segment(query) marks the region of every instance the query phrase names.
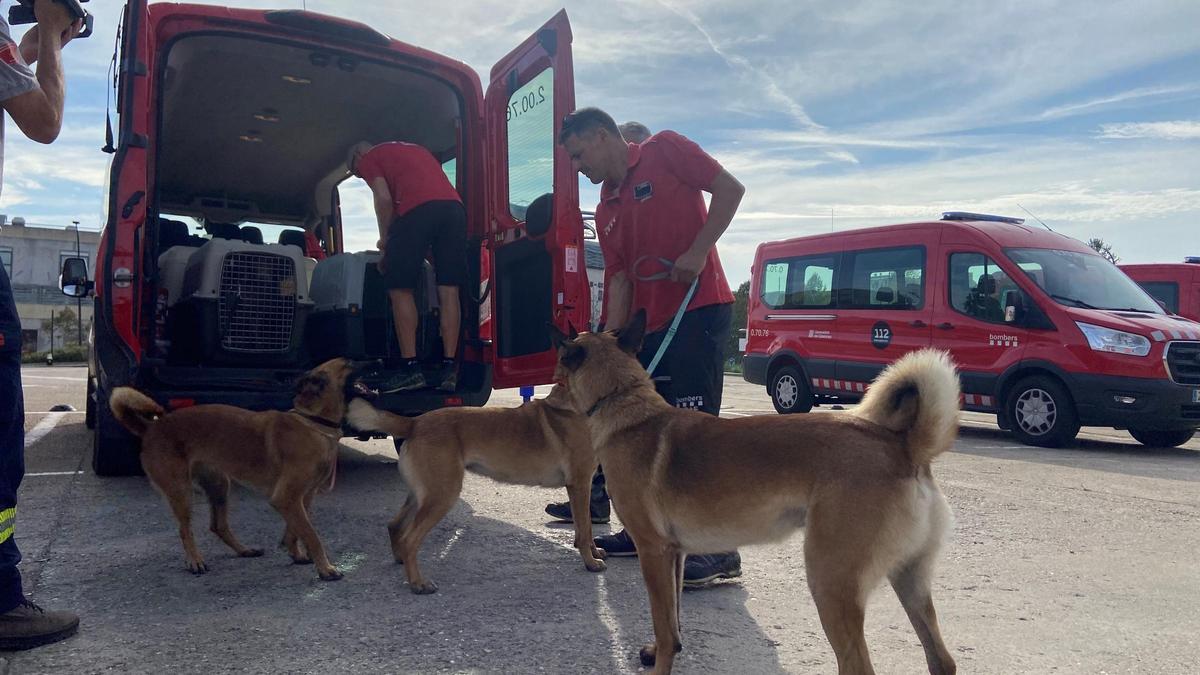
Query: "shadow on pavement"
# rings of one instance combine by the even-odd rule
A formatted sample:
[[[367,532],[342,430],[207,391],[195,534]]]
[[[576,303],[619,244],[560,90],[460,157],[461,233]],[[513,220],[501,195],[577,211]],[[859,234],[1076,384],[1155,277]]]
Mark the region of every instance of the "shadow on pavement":
[[[1004,430],[962,426],[960,430],[960,442],[955,445],[955,452],[962,454],[1086,469],[1137,476],[1187,481],[1200,481],[1194,462],[1200,462],[1200,451],[1188,448],[1151,448],[1129,443],[1109,442],[1080,438],[1072,446],[1055,449],[1020,445]],[[1186,467],[1190,470],[1185,473],[1177,472],[1179,467]]]

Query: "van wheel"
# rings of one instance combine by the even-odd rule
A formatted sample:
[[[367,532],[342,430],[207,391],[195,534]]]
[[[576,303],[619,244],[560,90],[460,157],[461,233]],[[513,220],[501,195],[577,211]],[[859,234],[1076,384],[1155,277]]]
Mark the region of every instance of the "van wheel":
[[[97,476],[127,476],[143,474],[138,444],[139,440],[121,426],[112,413],[106,396],[102,396],[98,392],[95,408],[95,427],[93,435],[93,448],[92,467]]]
[[[1180,446],[1193,438],[1195,431],[1191,429],[1179,430],[1162,430],[1129,428],[1129,434],[1140,443],[1148,447],[1161,448],[1168,448]]]
[[[95,387],[93,378],[88,375],[86,388],[85,409],[85,427],[90,430],[95,429]]]
[[[1055,448],[1064,446],[1072,442],[1078,433],[1080,425],[1073,403],[1065,389],[1057,380],[1043,375],[1034,375],[1021,380],[1010,392],[1007,400],[1006,409],[1012,432],[1021,443],[1028,445]]]
[[[813,397],[807,384],[799,369],[794,366],[784,366],[777,370],[771,380],[769,391],[776,411],[781,414],[800,413],[809,412],[813,406]]]

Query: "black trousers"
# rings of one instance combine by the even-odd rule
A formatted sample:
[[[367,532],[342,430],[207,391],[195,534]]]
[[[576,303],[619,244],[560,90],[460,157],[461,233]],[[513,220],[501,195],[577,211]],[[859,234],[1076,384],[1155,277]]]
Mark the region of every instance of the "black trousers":
[[[21,578],[17,566],[22,558],[14,537],[16,512],[17,492],[24,476],[24,411],[21,378],[21,355],[19,325],[0,327],[5,333],[4,345],[0,345],[0,614],[17,606],[24,599]],[[0,265],[0,320],[16,318],[15,303],[5,269]]]
[[[719,415],[723,390],[724,350],[731,330],[732,304],[716,304],[684,312],[676,333],[653,374],[658,391],[666,401],[677,407],[693,409],[713,415]],[[647,367],[657,352],[667,333],[666,329],[647,335],[638,356],[643,367]]]

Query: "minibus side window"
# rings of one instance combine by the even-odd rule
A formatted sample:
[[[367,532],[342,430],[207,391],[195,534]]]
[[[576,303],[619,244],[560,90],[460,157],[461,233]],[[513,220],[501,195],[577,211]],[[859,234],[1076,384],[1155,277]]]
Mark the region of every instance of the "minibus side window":
[[[767,261],[763,267],[760,297],[766,306],[773,309],[798,309],[827,308],[832,307],[834,270],[835,260],[833,256],[815,256],[811,257]]]
[[[980,253],[955,253],[950,256],[949,275],[950,304],[956,311],[981,321],[992,323],[1006,323],[1005,312],[1006,300],[1012,293],[1022,293],[1009,276],[991,259]]]
[[[510,212],[515,220],[524,221],[526,209],[532,201],[542,195],[553,192],[554,186],[554,76],[553,69],[547,68],[510,95],[507,112],[508,155],[508,200]]]
[[[1141,287],[1153,297],[1157,300],[1163,303],[1168,311],[1173,314],[1178,314],[1179,308],[1179,287],[1177,283],[1171,282],[1138,282]]]
[[[924,295],[923,282],[924,278],[925,256],[923,247],[861,251],[852,254],[850,288],[843,290],[839,307],[865,309],[910,310],[922,307]]]

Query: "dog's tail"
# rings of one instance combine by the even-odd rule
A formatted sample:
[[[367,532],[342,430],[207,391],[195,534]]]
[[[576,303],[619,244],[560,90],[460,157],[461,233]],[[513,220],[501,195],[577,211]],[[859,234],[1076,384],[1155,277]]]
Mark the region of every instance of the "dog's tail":
[[[109,399],[109,405],[117,420],[134,435],[138,437],[143,436],[152,423],[167,413],[161,406],[145,395],[135,389],[128,387],[119,387],[114,389]]]
[[[362,431],[377,431],[385,433],[396,438],[404,439],[411,435],[415,422],[413,418],[379,410],[362,398],[356,398],[350,403],[346,417],[351,426]]]
[[[891,430],[905,435],[905,446],[915,466],[926,466],[939,455],[951,448],[958,428],[960,385],[954,365],[945,351],[925,349],[906,355],[889,366],[872,383],[860,405],[854,409],[854,414]]]

